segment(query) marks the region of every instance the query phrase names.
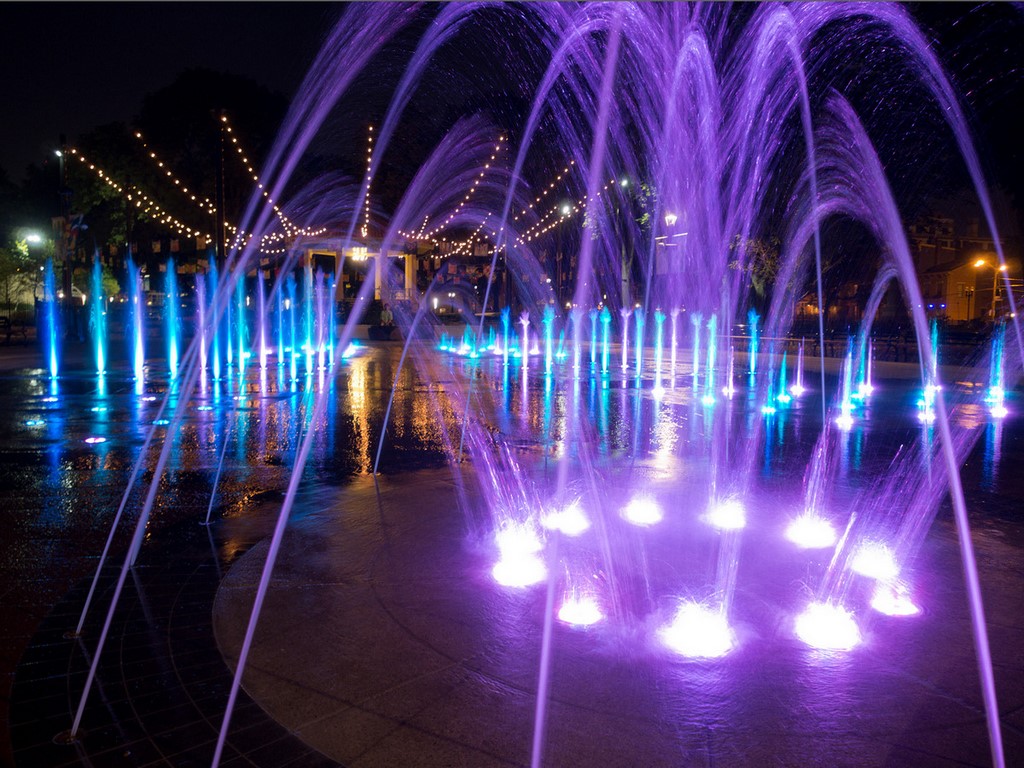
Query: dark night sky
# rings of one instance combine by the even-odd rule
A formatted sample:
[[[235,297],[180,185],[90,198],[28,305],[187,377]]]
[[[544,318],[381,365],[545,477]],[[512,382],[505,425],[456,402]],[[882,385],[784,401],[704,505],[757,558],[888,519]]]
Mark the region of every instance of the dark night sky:
[[[0,3],[0,87],[3,91],[0,125],[0,164],[14,180],[20,179],[26,165],[52,156],[61,132],[70,138],[112,121],[129,121],[139,111],[145,94],[170,84],[182,69],[199,67],[246,76],[289,97],[300,83],[323,38],[338,17],[342,6],[316,3]]]
[[[71,139],[104,123],[130,120],[139,112],[144,95],[170,84],[183,69],[201,67],[245,76],[291,98],[324,37],[344,9],[344,4],[231,2],[227,3],[13,3],[0,1],[0,82],[3,110],[0,114],[0,165],[15,182],[20,180],[27,164],[50,160],[61,132]],[[941,54],[960,90],[965,91],[988,166],[1001,175],[1001,183],[1024,188],[1024,156],[1020,134],[1024,72],[1024,12],[1019,4],[977,5],[964,3],[923,3],[910,6],[926,27],[936,32]]]

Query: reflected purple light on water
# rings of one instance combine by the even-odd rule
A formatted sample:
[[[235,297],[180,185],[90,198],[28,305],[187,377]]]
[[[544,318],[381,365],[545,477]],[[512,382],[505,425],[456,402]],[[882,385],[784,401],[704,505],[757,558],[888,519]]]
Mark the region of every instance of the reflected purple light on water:
[[[836,541],[836,532],[830,522],[811,513],[807,513],[791,521],[786,531],[786,538],[801,548],[810,549],[818,549],[832,546]]]
[[[638,497],[629,502],[622,512],[622,517],[627,521],[638,526],[653,526],[662,520],[663,514],[661,509],[657,502],[650,498]]]
[[[861,634],[851,613],[842,607],[831,603],[810,603],[804,613],[797,617],[795,627],[797,636],[809,646],[823,650],[850,650],[861,642]]]
[[[862,575],[881,581],[890,581],[898,575],[899,569],[892,551],[886,545],[876,541],[869,541],[861,544],[854,556],[850,566],[853,571]]]
[[[871,606],[874,610],[889,616],[911,616],[920,613],[920,608],[913,602],[905,585],[901,584],[879,584],[876,589],[871,599]]]
[[[706,520],[712,526],[721,530],[738,530],[744,528],[746,524],[745,509],[738,499],[729,499],[714,506],[707,515]]]
[[[735,644],[734,634],[729,626],[725,616],[722,612],[693,602],[687,602],[680,606],[672,623],[661,629],[659,635],[662,641],[667,647],[684,656],[692,658],[718,658],[729,652]]]

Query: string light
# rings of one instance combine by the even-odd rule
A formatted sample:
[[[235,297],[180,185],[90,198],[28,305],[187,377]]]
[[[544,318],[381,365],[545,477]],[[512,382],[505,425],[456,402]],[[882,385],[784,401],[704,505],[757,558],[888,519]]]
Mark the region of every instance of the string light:
[[[466,193],[455,208],[440,224],[430,231],[425,232],[426,218],[418,234],[399,230],[399,234],[406,239],[415,240],[433,240],[438,233],[447,228],[450,223],[460,214],[473,197],[477,188],[496,159],[503,147],[507,137],[500,136],[488,161],[474,179]]]
[[[150,216],[160,223],[183,235],[209,238],[209,234],[198,227],[194,228],[185,224],[170,214],[166,210],[139,188],[134,185],[127,187],[115,181],[109,173],[90,160],[76,148],[69,148],[69,155],[76,156],[83,167],[93,172],[100,179],[122,196],[140,212]]]

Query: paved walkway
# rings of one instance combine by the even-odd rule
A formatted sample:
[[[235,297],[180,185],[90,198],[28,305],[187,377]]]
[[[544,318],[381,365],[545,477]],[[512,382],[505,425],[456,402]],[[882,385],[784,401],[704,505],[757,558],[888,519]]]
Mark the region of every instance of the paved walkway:
[[[93,648],[104,611],[93,609],[82,644],[64,637],[79,612],[85,588],[154,414],[125,381],[111,380],[110,415],[98,414],[95,382],[86,374],[67,376],[59,403],[48,403],[46,379],[21,370],[39,368],[38,349],[16,345],[0,348],[0,590],[0,718],[10,722],[10,740],[0,737],[0,763],[26,768],[55,765],[200,765],[208,762],[230,680],[221,654],[232,659],[234,619],[219,627],[216,644],[210,619],[216,604],[220,622],[243,610],[279,491],[285,486],[294,445],[289,419],[296,398],[283,393],[240,403],[234,411],[247,434],[228,454],[228,472],[218,489],[216,510],[224,519],[209,531],[195,523],[205,513],[219,454],[218,431],[206,432],[203,413],[194,413],[179,438],[181,448],[138,567],[132,571],[101,667],[101,684],[90,699],[80,743],[60,746],[51,741],[70,724],[89,649]],[[302,508],[313,517],[295,540],[283,573],[295,573],[291,596],[306,596],[267,613],[268,624],[299,632],[303,643],[331,654],[338,638],[329,631],[350,621],[341,605],[322,602],[340,624],[309,624],[312,612],[287,613],[316,601],[316,592],[346,585],[323,577],[335,543],[314,534],[330,532],[334,523],[313,524],[341,511],[334,489],[352,487],[374,451],[399,350],[392,344],[342,376],[328,441],[314,459],[314,475],[325,483],[312,486]],[[387,755],[440,754],[424,744],[477,742],[467,754],[522,765],[526,726],[520,721],[481,749],[479,738],[491,733],[457,711],[458,738],[410,714],[373,712],[377,737],[354,752],[330,751],[327,740],[341,738],[329,728],[314,736],[307,709],[281,713],[281,701],[266,697],[265,682],[297,673],[277,661],[257,667],[251,694],[242,698],[228,753],[232,765],[274,766],[317,764],[309,743],[341,762],[390,765]],[[895,763],[912,764],[913,738],[929,741],[928,754],[984,764],[972,657],[964,651],[962,614],[950,623],[958,631],[954,669],[938,679],[925,674],[892,685],[932,690],[935,699],[911,699],[918,710],[891,750]],[[417,623],[428,637],[446,626],[393,590],[440,566],[437,550],[460,554],[456,526],[416,527],[395,517],[395,534],[411,530],[418,535],[396,539],[411,558],[393,557],[386,548],[366,550],[383,570],[368,571],[385,591],[373,596],[376,612],[405,629]],[[1017,582],[1000,577],[992,615],[998,637],[997,678],[1011,695],[1004,699],[1009,741],[1020,755],[1023,706],[1012,695],[1023,690]],[[421,418],[424,387],[408,382],[396,403],[394,430],[409,442],[386,445],[386,467],[443,466],[445,457],[435,440],[436,418]],[[532,667],[519,655],[518,694],[500,698],[509,677],[461,663],[475,652],[455,654],[461,705],[468,710],[516,701],[517,717],[529,712]],[[1020,522],[1007,522],[997,508],[982,567],[1019,568]],[[398,686],[368,691],[378,701],[414,707],[439,691],[432,680],[420,690],[404,678]],[[423,508],[422,485],[399,481],[393,488],[396,510]],[[335,697],[335,714],[367,698],[344,689],[310,693],[310,702]],[[726,741],[691,742],[691,734],[684,740],[701,759],[733,753]],[[583,720],[561,711],[552,716],[553,726],[569,745]],[[385,536],[378,509],[363,495],[357,502],[367,529]],[[1023,444],[1017,431],[1006,438],[1003,474],[1019,459]],[[942,572],[959,573],[947,538],[938,538]],[[634,674],[650,685],[650,669],[616,667],[624,692]],[[1019,496],[994,494],[981,502],[1019,508]],[[110,437],[105,447],[86,446],[83,440],[99,427]],[[106,569],[98,605],[106,606],[116,567]],[[367,597],[365,575],[354,570],[351,597]],[[86,369],[87,348],[74,349],[68,367]],[[115,564],[124,555],[127,528],[114,539]],[[645,727],[673,730],[672,719],[645,720]],[[940,662],[946,647],[933,645],[923,659]],[[872,750],[890,734],[882,725],[872,736]],[[953,588],[947,604],[962,613],[963,603]],[[560,696],[558,706],[581,707],[573,695]],[[380,669],[369,664],[359,673],[371,682]],[[976,484],[979,461],[964,469]],[[401,570],[409,562],[423,564],[418,574]],[[300,647],[284,642],[270,656]],[[382,642],[377,649],[385,658],[395,648]],[[819,738],[819,728],[807,727],[807,740]],[[427,545],[439,536],[445,540],[440,550]],[[45,425],[27,428],[26,420],[39,418]],[[882,671],[899,676],[896,661]],[[139,499],[133,497],[128,516],[136,514]],[[420,734],[406,743],[397,733]],[[278,431],[260,438],[260,426]],[[220,603],[233,593],[242,602]],[[365,653],[365,635],[354,647]],[[359,721],[344,720],[360,734]],[[618,717],[610,706],[600,716]]]

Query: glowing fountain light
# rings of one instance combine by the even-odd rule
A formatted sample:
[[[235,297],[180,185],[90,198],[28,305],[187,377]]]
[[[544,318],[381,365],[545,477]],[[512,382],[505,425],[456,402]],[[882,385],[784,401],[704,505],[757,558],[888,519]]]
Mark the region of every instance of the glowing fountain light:
[[[358,353],[361,348],[357,340],[351,340],[344,351],[341,355],[342,359],[349,359]]]
[[[1008,415],[1008,411],[1005,405],[1005,392],[1003,387],[998,385],[993,385],[988,390],[984,401],[989,405],[990,413],[993,417],[999,419],[1004,418]]]
[[[779,377],[777,389],[778,393],[776,397],[776,402],[783,405],[788,405],[791,401],[791,397],[786,383],[787,377],[787,354],[784,349],[779,370]]]
[[[712,526],[721,530],[738,530],[744,528],[746,523],[745,509],[738,499],[729,499],[714,505],[707,515],[706,520]]]
[[[800,548],[809,549],[818,549],[830,547],[836,542],[836,532],[830,522],[812,513],[807,513],[794,519],[787,528],[786,537]]]
[[[627,521],[637,526],[646,527],[654,525],[661,521],[663,517],[662,511],[657,502],[652,499],[644,497],[637,497],[630,501],[622,511],[622,517]]]
[[[852,428],[854,423],[854,419],[850,410],[846,409],[845,404],[843,409],[839,416],[835,420],[835,422],[842,431],[850,431]]]
[[[898,575],[899,569],[892,551],[886,545],[876,541],[868,541],[860,545],[851,562],[851,569],[857,573],[881,581],[891,581]]]
[[[706,394],[701,397],[701,401],[702,405],[707,406],[711,406],[715,404],[715,399],[711,394]]]
[[[512,523],[505,526],[496,533],[495,540],[501,554],[499,561],[492,569],[492,575],[497,582],[503,586],[520,588],[536,584],[544,580],[547,575],[545,564],[538,555],[542,547],[542,542],[532,526]]]
[[[592,595],[567,595],[559,609],[557,615],[559,620],[569,625],[583,627],[590,626],[603,620],[604,615],[598,602]]]
[[[106,437],[88,437],[83,441],[87,444],[98,444],[106,442]]]
[[[801,339],[798,349],[794,384],[791,386],[789,391],[792,396],[799,398],[805,393],[806,389],[803,382],[804,339]]]
[[[816,602],[810,604],[807,608],[796,620],[795,628],[797,636],[805,643],[814,648],[824,650],[850,650],[861,642],[861,633],[851,613],[841,606],[826,602]]]
[[[731,400],[736,391],[734,384],[734,374],[735,352],[733,346],[730,345],[725,386],[722,389],[722,394]]]
[[[910,616],[920,613],[920,609],[912,600],[906,585],[899,583],[878,584],[870,601],[871,608],[885,615],[892,616]]]
[[[31,427],[35,427],[42,426],[46,423],[40,419],[29,419],[24,422],[24,426]]]
[[[937,384],[927,384],[923,390],[922,397],[918,402],[918,419],[925,424],[930,424],[934,423],[936,416],[934,408],[937,394],[940,388]]]
[[[564,507],[546,516],[543,521],[543,525],[550,530],[556,530],[573,537],[578,536],[590,528],[590,522],[584,513],[579,500],[575,500]]]
[[[718,658],[729,652],[735,646],[735,638],[723,612],[694,602],[685,602],[678,610],[671,624],[659,630],[660,639],[667,647],[684,656],[692,658]]]

